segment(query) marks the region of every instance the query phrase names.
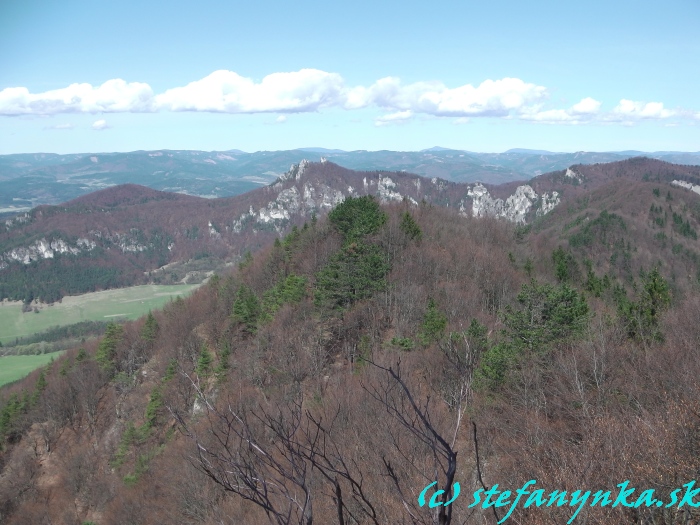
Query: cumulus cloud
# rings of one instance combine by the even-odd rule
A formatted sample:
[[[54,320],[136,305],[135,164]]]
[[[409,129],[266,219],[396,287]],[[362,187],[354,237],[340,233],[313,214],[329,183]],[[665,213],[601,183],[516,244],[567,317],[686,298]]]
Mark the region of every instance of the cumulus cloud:
[[[640,102],[624,99],[612,110],[604,112],[600,101],[587,97],[568,108],[557,108],[547,103],[549,97],[548,88],[516,78],[488,79],[477,85],[467,84],[451,88],[438,81],[428,81],[405,84],[397,77],[384,77],[369,85],[347,86],[341,75],[316,69],[302,69],[295,72],[272,73],[259,81],[244,77],[233,71],[219,70],[199,80],[155,94],[148,84],[114,79],[96,87],[83,83],[41,93],[31,93],[25,87],[9,87],[0,91],[0,115],[51,115],[69,113],[94,113],[181,111],[243,114],[260,113],[281,113],[274,122],[285,123],[285,114],[318,111],[328,108],[351,110],[378,108],[388,113],[375,119],[376,126],[408,122],[417,115],[454,118],[453,122],[460,124],[479,117],[512,118],[542,123],[577,124],[594,122],[632,124],[645,120],[682,119],[696,121],[700,116],[695,110],[683,109],[669,110],[660,102]]]
[[[546,88],[514,78],[506,78],[498,80],[486,80],[476,87],[468,84],[454,88],[449,88],[440,82],[419,82],[403,86],[399,78],[387,77],[379,80],[368,88],[360,87],[349,90],[346,96],[346,107],[353,108],[375,105],[383,108],[449,117],[490,116],[508,116],[510,112],[545,99],[547,95]]]
[[[659,102],[641,102],[622,99],[618,105],[613,110],[608,117],[611,120],[630,121],[652,119],[664,119],[676,116],[676,111],[665,109],[663,103]]]
[[[0,91],[0,115],[10,116],[21,115],[51,115],[63,113],[134,112],[152,111],[153,92],[148,84],[140,83],[128,83],[121,79],[109,80],[96,88],[87,83],[79,84],[72,84],[68,87],[35,94],[29,93],[28,89],[23,87],[6,88]]]
[[[578,103],[573,106],[570,110],[572,114],[579,115],[590,115],[597,114],[599,111],[601,106],[601,102],[597,101],[590,97],[588,97],[583,99]]]
[[[383,126],[391,124],[401,124],[406,123],[413,118],[413,112],[410,110],[406,110],[382,116],[375,119],[375,126]]]
[[[101,131],[109,128],[112,126],[109,126],[106,120],[102,119],[101,119],[94,122],[91,127],[92,130]]]
[[[285,123],[287,121],[287,117],[285,115],[281,115],[277,117],[275,121],[276,123],[281,124]]]
[[[587,97],[567,109],[553,109],[543,110],[541,105],[536,105],[524,108],[520,112],[520,118],[524,120],[547,123],[563,123],[576,124],[595,120],[600,113],[601,103],[593,98]]]
[[[450,88],[438,81],[404,84],[397,77],[385,77],[368,86],[347,87],[339,74],[313,69],[303,69],[296,72],[274,73],[257,82],[231,71],[221,70],[181,87],[175,87],[155,96],[148,84],[126,82],[120,79],[110,80],[97,88],[87,84],[74,84],[66,88],[31,95],[26,88],[7,88],[0,92],[0,115],[73,113],[78,112],[125,112],[165,110],[233,113],[294,112],[311,112],[330,107],[357,109],[373,106],[397,112],[409,111],[437,116],[465,117],[472,116],[506,116],[512,111],[546,98],[547,88],[512,78],[485,81],[476,87],[471,84]]]
[[[681,115],[678,111],[665,109],[663,104],[659,102],[638,102],[624,99],[614,108],[606,113],[601,111],[602,103],[588,96],[568,109],[555,109],[543,110],[541,105],[537,105],[521,110],[520,119],[548,123],[562,123],[577,124],[589,122],[633,124],[638,121],[645,120],[662,120]]]
[[[530,108],[521,111],[520,118],[526,120],[551,123],[572,122],[578,120],[567,110],[562,109],[542,110],[539,105],[538,107]]]
[[[313,69],[303,69],[297,72],[275,73],[264,77],[260,83],[256,83],[251,79],[243,77],[232,71],[219,70],[202,79],[191,83],[186,86],[170,89],[155,98],[157,107],[175,111],[199,111],[233,113],[292,112],[305,112],[316,111],[325,107],[338,105],[343,87],[343,80],[340,75]]]

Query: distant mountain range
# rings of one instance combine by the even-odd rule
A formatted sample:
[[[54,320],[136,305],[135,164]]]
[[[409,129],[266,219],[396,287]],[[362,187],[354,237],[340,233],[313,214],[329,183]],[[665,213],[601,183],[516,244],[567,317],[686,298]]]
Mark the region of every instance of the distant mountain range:
[[[45,153],[0,155],[0,215],[9,215],[43,204],[57,204],[97,190],[120,184],[136,183],[158,190],[181,193],[209,198],[234,196],[271,183],[303,159],[318,161],[323,157],[345,168],[357,170],[403,171],[431,178],[435,177],[454,182],[478,182],[497,184],[519,180],[528,180],[543,173],[564,169],[574,164],[590,164],[612,162],[642,155],[677,164],[700,165],[700,153],[668,152],[643,153],[638,151],[556,153],[540,150],[512,149],[504,153],[480,153],[436,147],[417,152],[377,151],[346,151],[313,147],[282,151],[264,151],[249,153],[238,150],[213,152],[178,150],[139,151],[127,153],[95,153],[60,155]]]

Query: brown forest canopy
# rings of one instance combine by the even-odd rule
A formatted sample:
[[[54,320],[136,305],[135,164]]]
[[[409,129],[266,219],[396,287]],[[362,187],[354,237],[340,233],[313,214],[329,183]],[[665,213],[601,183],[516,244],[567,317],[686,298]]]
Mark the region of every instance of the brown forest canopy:
[[[188,300],[178,300],[143,321],[109,327],[100,343],[73,350],[1,394],[0,519],[3,523],[324,523],[495,523],[508,509],[469,509],[473,492],[485,486],[514,490],[533,478],[545,490],[612,490],[626,479],[639,491],[654,488],[661,499],[698,475],[700,341],[696,241],[682,224],[697,229],[695,195],[652,181],[637,181],[562,207],[530,227],[518,227],[497,219],[464,217],[449,209],[404,203],[381,207],[372,197],[349,199],[326,219],[311,220],[243,262],[233,274],[217,276]],[[584,507],[576,519],[582,523],[677,523],[696,514],[695,509],[607,507]],[[576,509],[565,507],[516,509],[509,519],[514,523],[564,523]],[[433,509],[418,506],[419,491],[435,480],[447,493],[457,480],[463,489],[452,506]]]

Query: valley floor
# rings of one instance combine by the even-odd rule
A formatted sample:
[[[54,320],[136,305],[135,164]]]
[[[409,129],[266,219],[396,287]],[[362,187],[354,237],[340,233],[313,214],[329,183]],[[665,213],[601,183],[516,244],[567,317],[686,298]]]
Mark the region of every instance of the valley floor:
[[[0,357],[0,387],[4,385],[15,381],[24,377],[36,369],[45,365],[58,356],[61,352],[48,354],[25,356],[6,356]]]
[[[55,326],[62,326],[90,320],[95,321],[104,321],[126,319],[136,319],[151,310],[159,308],[176,297],[189,294],[200,285],[144,285],[127,288],[108,290],[80,295],[64,297],[61,302],[50,305],[42,304],[36,305],[38,313],[33,311],[22,313],[22,302],[0,302],[0,343],[6,344],[12,342],[17,338],[28,336]]]

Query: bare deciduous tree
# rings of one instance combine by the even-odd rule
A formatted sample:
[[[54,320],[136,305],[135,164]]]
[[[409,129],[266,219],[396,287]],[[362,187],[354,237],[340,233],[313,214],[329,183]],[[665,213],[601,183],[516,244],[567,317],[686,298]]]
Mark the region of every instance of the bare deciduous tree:
[[[454,449],[454,441],[451,445],[441,434],[431,420],[430,411],[430,397],[420,406],[401,375],[400,366],[386,368],[375,363],[370,363],[387,374],[387,381],[378,386],[372,385],[364,387],[370,396],[380,403],[393,418],[406,430],[429,450],[433,458],[433,465],[435,477],[442,492],[440,496],[442,504],[436,508],[437,520],[438,525],[450,525],[452,518],[452,505],[445,505],[453,497],[453,486],[457,465],[457,453]],[[389,461],[383,458],[385,467],[403,501],[404,506],[414,523],[424,523],[418,506],[414,500],[405,496],[406,490],[402,485],[402,481]],[[398,450],[402,447],[396,435],[392,446]]]

